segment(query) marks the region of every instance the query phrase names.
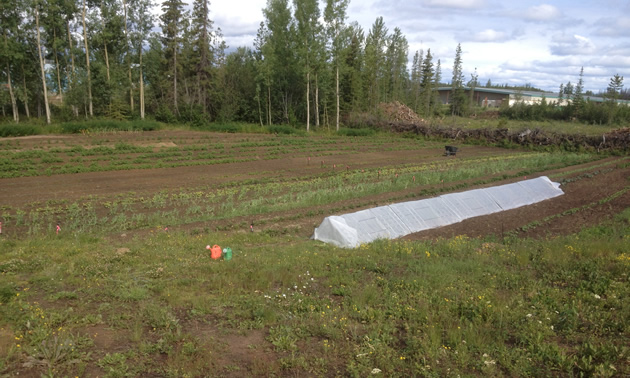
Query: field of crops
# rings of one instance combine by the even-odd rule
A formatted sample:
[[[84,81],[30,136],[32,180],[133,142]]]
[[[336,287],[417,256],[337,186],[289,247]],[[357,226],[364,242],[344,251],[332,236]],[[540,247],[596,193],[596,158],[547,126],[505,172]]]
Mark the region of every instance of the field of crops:
[[[215,133],[167,130],[0,138],[0,373],[12,375],[91,376],[353,376],[546,375],[630,375],[628,275],[630,263],[630,158],[583,153],[547,152],[461,145],[456,156],[443,156],[445,143],[397,136],[345,137]],[[565,195],[539,204],[412,235],[398,241],[379,241],[354,250],[343,250],[308,239],[325,216],[451,192],[511,182],[542,175],[561,183]],[[234,250],[233,259],[213,261],[205,247],[214,243]]]

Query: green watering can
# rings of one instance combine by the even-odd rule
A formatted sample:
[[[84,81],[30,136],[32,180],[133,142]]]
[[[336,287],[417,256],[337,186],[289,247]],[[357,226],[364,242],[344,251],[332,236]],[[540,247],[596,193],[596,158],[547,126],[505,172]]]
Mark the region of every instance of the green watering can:
[[[228,247],[223,249],[223,259],[226,260],[231,260],[232,258],[232,252],[231,248]]]

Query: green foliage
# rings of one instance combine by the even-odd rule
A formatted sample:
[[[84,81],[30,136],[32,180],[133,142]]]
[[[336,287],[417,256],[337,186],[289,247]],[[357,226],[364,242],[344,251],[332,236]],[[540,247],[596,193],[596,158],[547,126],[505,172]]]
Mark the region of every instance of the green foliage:
[[[71,122],[61,123],[59,126],[62,133],[74,134],[94,132],[121,131],[150,131],[159,129],[160,127],[158,123],[153,121],[144,121],[140,120],[128,121],[119,121],[102,119],[104,120],[91,120],[80,122]]]
[[[28,124],[4,124],[0,126],[0,137],[14,137],[34,135],[38,135],[42,133],[42,127]]]
[[[171,124],[175,123],[177,122],[177,118],[170,108],[171,107],[169,107],[165,105],[161,105],[157,110],[155,114],[155,119],[160,122]]]
[[[501,116],[511,119],[526,121],[533,121],[556,120],[569,121],[573,120],[574,109],[570,106],[560,106],[545,104],[534,104],[530,105],[521,103],[517,103],[510,107],[502,107],[500,111]],[[590,124],[603,125],[610,125],[608,124],[622,125],[630,121],[630,107],[613,103],[599,103],[590,101],[586,101],[582,103],[578,119],[579,121]]]

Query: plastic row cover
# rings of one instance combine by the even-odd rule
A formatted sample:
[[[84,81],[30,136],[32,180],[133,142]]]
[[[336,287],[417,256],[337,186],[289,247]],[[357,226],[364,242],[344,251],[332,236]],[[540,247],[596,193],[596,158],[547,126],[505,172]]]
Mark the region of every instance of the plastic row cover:
[[[394,239],[408,234],[452,224],[470,218],[529,205],[564,194],[557,183],[552,182],[544,175],[538,178],[505,185],[456,193],[452,193],[433,198],[401,203],[378,207],[344,215],[327,217],[314,232],[313,239],[347,248],[354,248],[363,243],[368,243],[380,238]]]

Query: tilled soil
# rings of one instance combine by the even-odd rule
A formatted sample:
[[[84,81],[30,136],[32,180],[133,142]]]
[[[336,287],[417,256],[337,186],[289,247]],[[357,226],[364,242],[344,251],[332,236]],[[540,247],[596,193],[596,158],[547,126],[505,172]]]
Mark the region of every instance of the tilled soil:
[[[0,179],[0,205],[16,208],[50,200],[74,201],[89,197],[98,197],[100,202],[130,193],[149,196],[162,191],[176,191],[188,188],[210,188],[223,183],[244,181],[250,178],[284,180],[318,174],[326,170],[366,170],[460,158],[456,156],[445,157],[441,148],[436,147],[401,150],[389,147],[381,150],[350,151],[355,144],[341,142],[308,160],[311,154],[305,153],[273,159],[259,158],[253,161],[172,168],[98,172]],[[583,169],[578,173],[559,176],[566,181],[562,186],[564,195],[541,203],[491,215],[467,220],[457,224],[406,236],[407,240],[428,239],[465,234],[471,236],[497,235],[501,237],[515,230],[519,236],[543,237],[553,235],[574,233],[584,227],[597,224],[630,207],[630,194],[625,190],[629,185],[630,169],[624,157],[610,157],[605,160],[546,172],[539,172],[534,176],[551,175]],[[417,187],[412,190],[376,195],[328,205],[311,212],[303,209],[272,213],[260,216],[235,218],[217,221],[179,225],[172,228],[182,230],[198,228],[219,229],[237,232],[248,232],[250,221],[256,224],[256,231],[291,229],[305,237],[310,237],[314,228],[328,215],[361,210],[373,206],[418,199],[413,194],[419,192]],[[487,147],[467,146],[458,153],[467,157],[482,156],[500,156],[514,151]],[[171,143],[170,140],[181,141],[198,137],[195,132],[160,132],[161,143]],[[49,139],[72,144],[87,143],[87,136],[50,136]],[[46,143],[46,137],[19,139],[21,149],[28,149]],[[233,135],[217,134],[215,140],[228,143],[239,137]],[[616,198],[601,204],[597,203],[623,190]],[[497,185],[520,180],[515,178],[491,183]],[[134,135],[125,136],[125,143],[134,143]],[[137,145],[142,143],[141,134],[137,134]],[[604,168],[599,168],[603,162],[611,162]],[[263,140],[269,136],[250,136]],[[534,222],[544,223],[536,227],[530,226]],[[476,187],[468,185],[467,191]],[[135,230],[140,235],[144,230]],[[581,211],[568,211],[577,208]]]

